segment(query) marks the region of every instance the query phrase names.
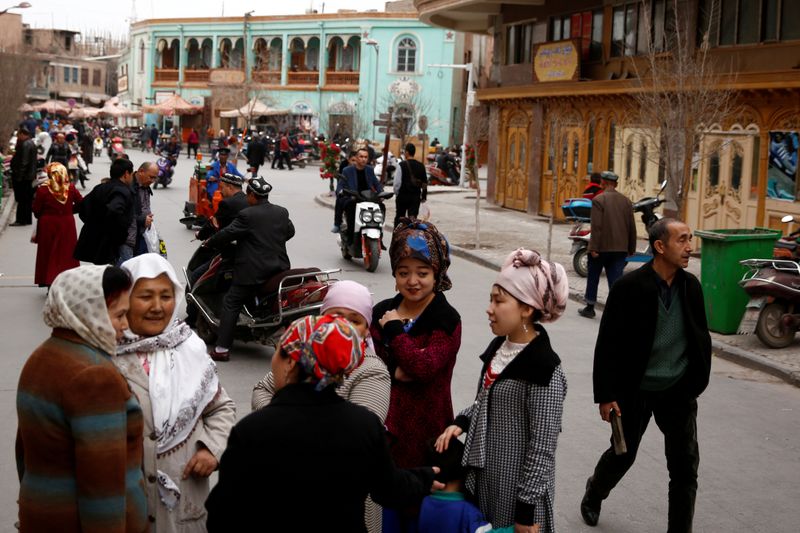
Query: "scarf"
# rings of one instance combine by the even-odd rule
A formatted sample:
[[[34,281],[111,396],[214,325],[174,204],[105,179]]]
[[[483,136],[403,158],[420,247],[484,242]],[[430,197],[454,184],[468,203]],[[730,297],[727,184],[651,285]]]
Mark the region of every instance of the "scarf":
[[[450,263],[448,240],[437,229],[433,224],[403,217],[399,221],[393,233],[389,253],[393,276],[400,261],[406,258],[417,259],[431,266],[434,271],[435,281],[434,292],[442,292],[448,290],[453,286],[447,274]]]
[[[554,321],[564,313],[569,293],[569,288],[566,272],[561,264],[544,260],[537,251],[529,250],[520,248],[508,255],[494,283],[498,285],[518,300],[541,312],[540,322],[546,323]]]
[[[66,204],[69,195],[70,179],[67,170],[62,163],[54,162],[47,165],[45,169],[49,179],[45,184],[50,192],[59,203]]]

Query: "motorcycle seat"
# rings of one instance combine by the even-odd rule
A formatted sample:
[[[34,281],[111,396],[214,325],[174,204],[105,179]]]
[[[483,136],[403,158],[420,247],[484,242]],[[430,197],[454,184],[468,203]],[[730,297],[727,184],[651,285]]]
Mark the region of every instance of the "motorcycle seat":
[[[258,296],[267,298],[274,297],[278,292],[281,282],[288,277],[305,274],[309,274],[308,278],[314,278],[320,272],[320,268],[313,267],[309,268],[299,268],[287,270],[274,275],[261,285],[258,292]],[[299,285],[308,281],[306,277],[299,277],[291,280],[288,284],[284,284],[284,288]]]

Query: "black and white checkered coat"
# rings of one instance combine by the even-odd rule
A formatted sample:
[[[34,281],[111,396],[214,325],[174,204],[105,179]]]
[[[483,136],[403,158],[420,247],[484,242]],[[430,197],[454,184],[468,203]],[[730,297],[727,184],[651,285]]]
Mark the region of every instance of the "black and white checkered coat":
[[[512,360],[488,390],[483,388],[483,377],[504,338],[496,338],[481,357],[484,363],[476,401],[457,416],[455,423],[467,432],[463,462],[468,468],[465,488],[476,498],[478,506],[495,528],[511,526],[515,523],[527,525],[539,523],[541,533],[554,533],[555,460],[557,441],[561,428],[563,405],[567,389],[566,379],[558,357],[553,351],[547,333],[537,324],[538,336]]]

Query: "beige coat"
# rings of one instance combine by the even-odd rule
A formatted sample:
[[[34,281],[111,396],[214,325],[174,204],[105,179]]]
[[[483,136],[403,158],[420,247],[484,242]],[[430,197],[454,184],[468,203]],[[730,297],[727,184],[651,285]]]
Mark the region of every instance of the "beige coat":
[[[636,250],[636,229],[632,204],[630,200],[622,194],[611,188],[607,188],[603,193],[598,195],[592,200],[591,219],[591,236],[588,248],[590,251],[603,252],[625,252],[631,256]]]
[[[144,451],[143,464],[149,519],[151,523],[151,533],[206,533],[206,512],[204,504],[209,492],[209,478],[196,478],[182,479],[183,469],[200,446],[204,446],[219,460],[226,446],[229,434],[235,422],[235,404],[221,386],[216,397],[206,408],[189,438],[184,444],[160,457],[156,457],[152,409],[149,393],[149,379],[142,366],[139,358],[135,353],[117,356],[117,366],[130,385],[132,391],[139,399],[144,417]],[[164,472],[180,487],[181,497],[177,508],[171,511],[160,501],[156,480],[157,469]]]

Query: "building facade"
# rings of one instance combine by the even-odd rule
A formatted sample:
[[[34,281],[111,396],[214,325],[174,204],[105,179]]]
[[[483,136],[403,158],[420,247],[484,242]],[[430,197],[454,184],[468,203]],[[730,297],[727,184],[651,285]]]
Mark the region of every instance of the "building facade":
[[[288,16],[163,19],[138,21],[131,26],[130,47],[120,63],[120,102],[133,108],[157,102],[174,92],[205,109],[201,115],[181,117],[181,126],[202,129],[246,126],[244,117],[224,119],[220,113],[243,106],[251,98],[256,98],[275,110],[275,114],[248,121],[265,129],[301,128],[309,132],[373,138],[383,137],[371,124],[390,104],[406,113],[425,114],[428,118],[428,135],[446,143],[450,140],[451,123],[460,103],[453,98],[454,80],[451,70],[427,68],[432,64],[453,63],[456,39],[454,32],[419,22],[416,13],[400,12],[335,13]],[[145,121],[152,124],[157,117],[146,115]]]
[[[494,42],[491,77],[478,92],[478,99],[490,107],[492,135],[490,140],[488,199],[501,206],[548,216],[554,187],[557,207],[566,198],[580,195],[590,172],[611,169],[620,176],[620,189],[634,199],[655,193],[665,173],[658,133],[651,124],[638,124],[628,111],[634,94],[647,88],[646,56],[670,53],[662,45],[676,4],[688,27],[692,46],[708,51],[711,60],[730,69],[715,88],[732,93],[733,112],[719,123],[704,125],[691,159],[681,216],[695,229],[762,227],[781,227],[780,218],[786,214],[800,215],[798,172],[800,117],[800,2],[775,0],[636,0],[535,0],[518,4],[489,0],[414,0],[422,20],[454,30],[491,34]],[[536,69],[567,49],[574,59],[560,65],[576,69],[568,80]],[[556,114],[563,127],[557,140],[551,129]]]

